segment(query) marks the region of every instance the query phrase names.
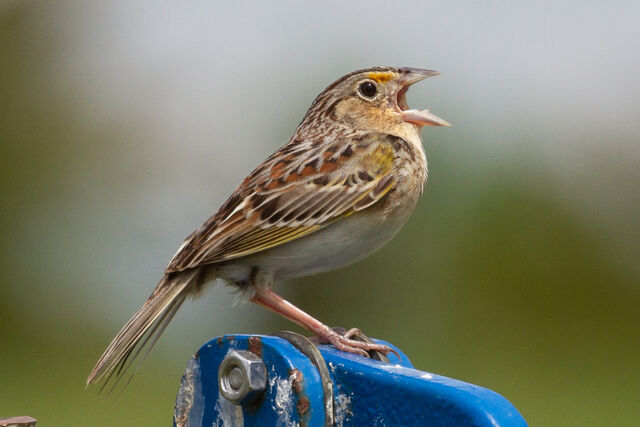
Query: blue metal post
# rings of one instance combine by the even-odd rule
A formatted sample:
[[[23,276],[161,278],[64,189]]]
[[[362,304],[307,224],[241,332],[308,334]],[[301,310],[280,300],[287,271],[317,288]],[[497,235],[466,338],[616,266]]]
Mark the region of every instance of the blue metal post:
[[[230,335],[211,340],[196,353],[187,366],[178,394],[174,415],[174,425],[181,427],[220,426],[287,426],[291,425],[314,426],[336,425],[341,426],[527,426],[526,422],[512,404],[500,395],[485,388],[414,369],[406,355],[396,348],[400,357],[390,353],[388,363],[341,352],[330,346],[313,346],[305,338],[289,332],[284,338],[272,336]]]

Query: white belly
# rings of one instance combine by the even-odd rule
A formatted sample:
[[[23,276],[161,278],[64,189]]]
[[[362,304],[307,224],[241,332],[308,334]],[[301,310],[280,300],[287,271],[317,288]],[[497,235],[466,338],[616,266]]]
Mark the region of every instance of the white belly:
[[[404,207],[403,213],[384,217],[378,209],[365,210],[338,221],[316,232],[278,247],[232,261],[218,270],[218,277],[235,282],[239,282],[247,279],[252,268],[256,267],[260,270],[273,274],[273,280],[296,278],[336,269],[353,263],[373,253],[394,237],[407,220],[414,207]]]

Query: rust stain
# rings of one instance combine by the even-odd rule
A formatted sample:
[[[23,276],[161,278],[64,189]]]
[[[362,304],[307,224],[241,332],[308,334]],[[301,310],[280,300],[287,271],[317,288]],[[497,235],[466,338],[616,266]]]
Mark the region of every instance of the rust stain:
[[[289,373],[289,375],[292,379],[292,386],[294,390],[297,393],[301,393],[302,389],[303,376],[300,370],[296,369],[292,369]]]
[[[256,336],[251,336],[253,337],[249,337],[248,341],[249,345],[248,350],[254,354],[260,357],[262,357],[262,343],[261,338]]]
[[[222,347],[224,343],[224,341],[223,337],[218,337],[216,341],[219,346]]]
[[[296,405],[296,408],[300,416],[304,415],[308,409],[310,405],[309,400],[305,397],[300,397]]]
[[[301,371],[297,369],[291,369],[289,372],[289,376],[291,379],[292,388],[295,392],[297,394],[298,400],[296,404],[296,407],[298,414],[301,418],[301,425],[307,425],[303,419],[302,421],[302,417],[309,409],[310,403],[308,398],[304,395],[303,386],[303,375]]]

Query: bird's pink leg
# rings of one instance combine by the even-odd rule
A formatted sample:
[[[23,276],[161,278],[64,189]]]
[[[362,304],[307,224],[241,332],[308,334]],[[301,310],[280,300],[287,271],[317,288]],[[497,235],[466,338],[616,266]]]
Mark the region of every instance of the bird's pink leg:
[[[353,353],[368,357],[367,351],[374,350],[387,354],[395,351],[388,346],[374,343],[368,343],[351,339],[349,338],[360,331],[356,329],[349,330],[344,336],[339,334],[329,327],[298,308],[269,289],[260,288],[256,287],[256,294],[251,301],[273,311],[278,314],[297,324],[313,333],[320,338],[322,342],[330,343],[338,349],[342,351]]]

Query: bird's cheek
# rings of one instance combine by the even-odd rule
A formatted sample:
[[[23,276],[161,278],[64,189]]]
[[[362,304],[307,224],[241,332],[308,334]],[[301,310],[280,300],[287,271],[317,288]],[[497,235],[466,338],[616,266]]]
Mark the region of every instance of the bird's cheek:
[[[339,121],[345,123],[353,125],[357,125],[364,115],[361,104],[360,106],[357,101],[350,99],[339,102],[334,111],[335,118]]]

